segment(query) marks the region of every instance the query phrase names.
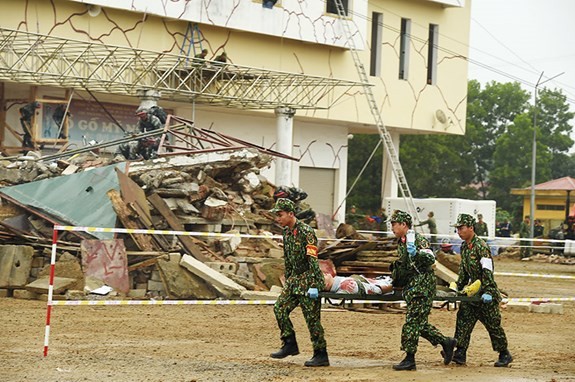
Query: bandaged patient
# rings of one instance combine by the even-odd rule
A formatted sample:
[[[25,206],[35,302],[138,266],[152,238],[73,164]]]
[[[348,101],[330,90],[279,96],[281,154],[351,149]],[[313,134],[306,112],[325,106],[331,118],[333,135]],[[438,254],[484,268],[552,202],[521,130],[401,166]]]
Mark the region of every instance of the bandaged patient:
[[[325,286],[324,290],[333,293],[368,295],[393,293],[392,279],[389,277],[368,278],[361,275],[354,275],[346,277],[338,276],[333,276],[330,274],[324,274],[325,280]]]

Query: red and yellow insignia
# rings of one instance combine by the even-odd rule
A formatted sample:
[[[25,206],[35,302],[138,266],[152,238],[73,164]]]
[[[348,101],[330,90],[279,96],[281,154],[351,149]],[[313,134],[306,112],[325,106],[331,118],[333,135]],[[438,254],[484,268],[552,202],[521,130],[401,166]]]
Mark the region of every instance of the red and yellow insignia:
[[[306,247],[306,251],[307,255],[317,258],[318,256],[318,250],[317,246],[309,244]]]

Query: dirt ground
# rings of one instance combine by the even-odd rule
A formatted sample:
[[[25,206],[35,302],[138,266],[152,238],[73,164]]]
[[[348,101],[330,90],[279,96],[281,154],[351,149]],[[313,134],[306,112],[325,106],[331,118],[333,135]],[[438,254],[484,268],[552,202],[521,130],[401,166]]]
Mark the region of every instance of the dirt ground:
[[[438,349],[421,339],[417,356],[417,371],[397,372],[390,367],[403,357],[399,344],[404,315],[370,309],[371,313],[352,311],[328,307],[322,312],[331,363],[330,367],[312,369],[301,366],[311,356],[311,347],[300,309],[294,312],[293,319],[298,335],[301,354],[282,360],[271,359],[268,355],[280,345],[272,306],[202,306],[196,305],[174,306],[57,306],[53,307],[49,354],[45,359],[42,355],[46,314],[46,302],[0,298],[0,381],[321,381],[371,381],[391,379],[395,381],[575,381],[575,302],[564,303],[564,315],[503,312],[503,326],[507,334],[514,360],[510,368],[501,369],[492,367],[498,355],[491,350],[488,335],[480,324],[476,327],[469,352],[467,366],[443,365]],[[575,280],[498,276],[498,285],[513,297],[575,297]],[[495,261],[497,271],[528,272],[575,275],[575,266],[528,262],[503,259]],[[429,320],[446,334],[454,334],[455,311],[434,309]]]

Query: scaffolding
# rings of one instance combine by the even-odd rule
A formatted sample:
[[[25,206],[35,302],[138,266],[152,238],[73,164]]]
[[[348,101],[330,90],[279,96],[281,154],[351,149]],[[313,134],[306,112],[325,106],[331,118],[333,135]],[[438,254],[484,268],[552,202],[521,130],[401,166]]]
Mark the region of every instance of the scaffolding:
[[[80,41],[16,30],[0,28],[0,80],[34,85],[81,89],[117,95],[137,96],[142,90],[154,90],[161,91],[163,99],[181,102],[190,102],[236,108],[253,109],[273,109],[277,107],[289,107],[295,109],[328,109],[353,88],[366,86],[361,83],[347,80],[263,69],[198,59],[190,59],[188,55],[148,51],[134,48],[107,45],[93,42]]]

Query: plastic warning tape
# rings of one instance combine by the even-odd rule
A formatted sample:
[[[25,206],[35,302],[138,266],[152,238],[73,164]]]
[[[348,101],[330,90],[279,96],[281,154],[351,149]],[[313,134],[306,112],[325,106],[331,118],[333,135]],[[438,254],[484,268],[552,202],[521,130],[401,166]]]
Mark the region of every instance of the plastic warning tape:
[[[505,303],[510,302],[542,302],[563,301],[575,301],[575,297],[535,297],[531,298],[506,298],[501,301]]]
[[[275,300],[70,300],[68,301],[52,301],[51,305],[76,306],[101,305],[117,305],[115,306],[124,305],[271,305],[275,304]]]
[[[102,305],[117,306],[140,305],[271,305],[275,304],[276,300],[69,300],[65,301],[60,300],[51,302],[52,305],[67,306],[97,306]],[[575,297],[531,297],[527,298],[511,298],[503,299],[502,302],[541,302],[564,301],[575,301]],[[383,304],[405,302],[400,300],[396,301],[364,300],[351,300],[350,303],[357,304]]]
[[[523,273],[503,272],[494,272],[495,275],[504,276],[530,277],[543,278],[548,278],[569,279],[575,279],[575,276],[569,275],[558,275],[550,274],[528,273]]]
[[[195,236],[220,237],[235,237],[280,239],[283,237],[279,235],[256,235],[250,234],[230,233],[208,232],[181,231],[167,230],[136,229],[120,228],[87,227],[73,226],[65,226],[55,225],[53,230],[66,231],[97,232],[114,233],[145,234],[168,235]]]

